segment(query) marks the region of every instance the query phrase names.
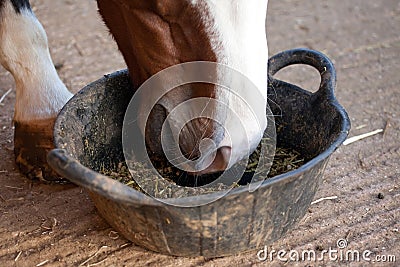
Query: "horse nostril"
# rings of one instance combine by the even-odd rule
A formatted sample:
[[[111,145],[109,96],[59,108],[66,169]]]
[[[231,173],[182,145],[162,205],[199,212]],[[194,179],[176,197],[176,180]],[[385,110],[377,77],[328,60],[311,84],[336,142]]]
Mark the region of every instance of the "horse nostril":
[[[223,127],[217,122],[211,119],[207,118],[198,118],[188,121],[181,130],[179,134],[179,143],[180,149],[183,155],[188,159],[192,161],[198,160],[205,155],[215,152],[223,136]]]
[[[149,115],[148,122],[145,129],[145,136],[146,146],[151,155],[155,155],[157,157],[163,157],[164,153],[160,145],[161,141],[162,127],[163,122],[164,122],[167,115],[167,111],[162,105],[156,104],[152,109]]]
[[[216,153],[208,154],[210,155],[205,155],[203,159],[199,164],[197,167],[198,171],[194,173],[199,175],[223,171],[229,167],[230,160],[231,158],[232,148],[227,146],[224,146],[217,149]],[[215,156],[214,158],[210,158],[208,157],[212,157]]]
[[[231,156],[232,148],[227,146],[222,147],[218,148],[216,156],[213,162],[210,167],[214,168],[216,172],[217,171],[221,171],[224,170],[228,167],[230,160]]]

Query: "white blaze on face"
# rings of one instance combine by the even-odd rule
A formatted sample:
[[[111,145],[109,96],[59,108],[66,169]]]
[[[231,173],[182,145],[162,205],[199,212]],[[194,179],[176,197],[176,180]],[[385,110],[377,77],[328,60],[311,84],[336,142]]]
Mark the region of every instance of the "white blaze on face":
[[[207,0],[208,12],[212,20],[209,24],[208,30],[213,37],[212,42],[213,48],[217,56],[217,61],[239,71],[251,80],[257,88],[258,92],[245,86],[240,79],[231,81],[232,86],[231,90],[218,90],[216,98],[227,102],[229,107],[238,114],[245,132],[239,131],[237,118],[228,115],[223,125],[230,136],[226,135],[218,147],[232,147],[230,163],[228,167],[256,149],[267,126],[266,111],[268,76],[268,51],[265,24],[268,0]],[[224,73],[220,73],[220,79],[225,80]]]
[[[12,73],[16,83],[16,100],[14,120],[19,122],[26,121],[46,119],[55,117],[59,111],[72,96],[58,76],[49,52],[47,37],[44,29],[30,9],[23,8],[20,13],[16,13],[10,1],[5,1],[4,5],[0,18],[0,62],[6,69]]]

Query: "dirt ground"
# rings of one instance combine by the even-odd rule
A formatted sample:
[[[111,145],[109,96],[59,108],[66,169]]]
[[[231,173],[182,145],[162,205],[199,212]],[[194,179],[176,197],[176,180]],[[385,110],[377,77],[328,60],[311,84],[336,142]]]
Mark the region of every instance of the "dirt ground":
[[[362,251],[372,250],[371,257],[396,255],[397,263],[374,263],[374,266],[400,266],[400,151],[400,2],[396,0],[349,0],[345,1],[291,0],[271,0],[269,5],[267,30],[271,55],[283,50],[298,47],[306,47],[325,52],[334,62],[338,72],[337,98],[347,110],[352,120],[351,136],[384,128],[384,133],[342,147],[332,156],[316,198],[333,197],[338,198],[320,202],[311,206],[308,213],[299,224],[282,239],[272,244],[267,244],[269,249],[298,250],[313,249],[318,251],[336,247],[337,240],[346,239],[348,243],[347,249]],[[15,97],[15,86],[11,75],[0,68],[0,97],[6,95],[0,107],[0,266],[254,266],[262,266],[271,264],[268,260],[262,263],[257,257],[257,251],[216,259],[171,257],[151,252],[134,245],[119,235],[98,215],[94,206],[85,191],[73,185],[46,185],[30,181],[20,175],[13,162],[13,135],[12,120]],[[61,0],[33,0],[32,5],[48,34],[52,55],[61,77],[70,89],[75,92],[88,83],[125,66],[123,61],[97,14],[95,1]],[[316,72],[307,67],[292,67],[278,76],[310,90],[319,86]],[[271,265],[302,266],[366,266],[369,262],[285,262],[275,260]]]

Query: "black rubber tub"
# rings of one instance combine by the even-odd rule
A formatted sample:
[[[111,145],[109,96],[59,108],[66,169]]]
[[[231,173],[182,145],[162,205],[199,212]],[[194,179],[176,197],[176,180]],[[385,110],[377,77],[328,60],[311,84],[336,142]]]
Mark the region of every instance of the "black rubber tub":
[[[182,207],[165,204],[98,172],[108,164],[115,164],[124,160],[121,144],[121,130],[126,108],[133,94],[127,72],[121,71],[108,75],[84,88],[70,100],[60,113],[55,126],[55,149],[48,156],[49,163],[59,174],[88,191],[100,214],[119,232],[136,244],[161,253],[182,256],[193,256],[218,257],[261,248],[280,238],[298,222],[305,214],[314,197],[330,155],[338,148],[347,137],[350,126],[349,118],[334,96],[336,77],[334,68],[330,60],[319,52],[303,49],[297,49],[284,52],[274,56],[269,60],[270,89],[269,94],[271,111],[276,115],[275,120],[279,130],[277,137],[278,146],[292,148],[302,153],[308,161],[299,168],[278,176],[265,180],[256,191],[250,192],[246,186],[241,186],[230,191],[223,197],[206,205],[190,207]],[[321,86],[315,94],[296,86],[273,78],[274,73],[291,64],[306,64],[315,67],[321,75]],[[208,198],[209,194],[184,198],[185,203],[195,203],[200,198]]]

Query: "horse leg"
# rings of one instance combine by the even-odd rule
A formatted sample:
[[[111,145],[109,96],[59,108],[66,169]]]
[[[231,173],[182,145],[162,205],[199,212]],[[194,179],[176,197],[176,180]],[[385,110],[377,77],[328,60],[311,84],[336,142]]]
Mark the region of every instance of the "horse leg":
[[[32,11],[28,0],[0,0],[0,64],[13,75],[16,85],[16,98],[14,118],[15,129],[14,134],[14,145],[15,161],[21,172],[30,178],[37,178],[41,180],[52,181],[61,179],[47,164],[46,158],[48,151],[53,148],[53,128],[55,119],[59,111],[72,96],[58,76],[50,55],[46,33]]]

